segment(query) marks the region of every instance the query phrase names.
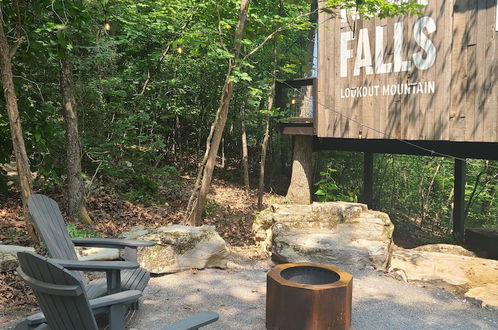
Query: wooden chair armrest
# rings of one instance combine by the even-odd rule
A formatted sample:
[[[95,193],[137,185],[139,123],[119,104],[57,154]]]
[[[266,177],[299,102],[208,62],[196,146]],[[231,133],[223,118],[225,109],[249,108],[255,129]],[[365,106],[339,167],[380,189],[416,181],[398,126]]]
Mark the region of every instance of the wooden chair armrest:
[[[203,312],[195,314],[185,319],[179,321],[163,329],[164,330],[194,330],[206,325],[214,322],[219,319],[219,315],[217,313],[210,311],[206,311],[208,312]]]
[[[72,238],[71,240],[75,246],[95,247],[110,248],[117,248],[122,249],[126,247],[148,247],[156,245],[154,242],[148,241],[127,240],[123,239],[118,239],[96,238]]]
[[[92,309],[96,309],[113,305],[120,304],[130,304],[136,302],[142,296],[142,292],[138,290],[128,290],[117,293],[100,297],[89,301],[90,306]]]
[[[70,270],[89,271],[107,271],[114,270],[131,269],[135,269],[139,267],[139,264],[135,262],[125,261],[80,261],[76,260],[56,259],[50,259],[53,261]]]

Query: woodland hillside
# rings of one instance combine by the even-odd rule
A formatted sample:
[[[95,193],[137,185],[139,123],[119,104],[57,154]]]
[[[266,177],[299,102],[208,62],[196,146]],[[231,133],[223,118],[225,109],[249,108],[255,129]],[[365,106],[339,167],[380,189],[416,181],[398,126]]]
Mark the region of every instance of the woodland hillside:
[[[113,1],[104,0],[76,2],[54,1],[2,1],[3,41],[11,66],[11,85],[8,85],[6,59],[2,68],[4,85],[12,87],[13,94],[5,93],[0,102],[9,112],[0,112],[0,165],[0,190],[3,206],[16,205],[21,193],[24,201],[25,189],[14,183],[11,173],[16,172],[15,162],[25,152],[25,169],[19,174],[20,182],[32,180],[33,190],[61,197],[67,204],[70,219],[89,223],[100,207],[96,197],[103,193],[114,195],[126,202],[149,206],[184,205],[198,181],[199,165],[205,166],[204,151],[217,133],[212,130],[219,116],[221,92],[231,83],[231,101],[226,106],[226,122],[222,126],[214,161],[215,176],[242,185],[257,187],[260,173],[262,142],[269,136],[262,190],[284,195],[288,186],[292,159],[292,138],[279,133],[279,123],[289,115],[271,106],[273,81],[307,76],[313,63],[310,48],[313,42],[312,1],[254,1],[247,13],[239,12],[240,1]],[[375,159],[373,207],[390,214],[395,221],[402,220],[451,240],[447,235],[451,226],[453,158],[379,155]],[[362,155],[357,153],[321,152],[315,154],[314,177],[315,199],[357,201],[361,195],[362,179]],[[490,161],[469,160],[467,170],[466,213],[468,227],[496,227],[498,220],[498,163]],[[20,121],[13,121],[10,111],[13,99],[18,100],[16,105]],[[204,215],[212,207],[208,196]],[[240,25],[243,14],[247,15],[244,26]],[[84,210],[86,199],[91,217]],[[23,126],[10,129],[13,122]]]
[[[316,6],[313,0],[271,0],[94,0],[74,1],[52,0],[0,0],[0,56],[3,92],[0,101],[0,243],[38,246],[33,230],[27,225],[26,201],[35,192],[47,194],[61,205],[71,235],[78,237],[114,237],[136,225],[155,227],[168,224],[212,225],[231,246],[250,246],[254,244],[251,228],[255,212],[274,203],[291,203],[285,196],[290,182],[293,144],[292,136],[281,134],[280,124],[288,119],[289,113],[273,106],[276,82],[311,76],[312,69]],[[408,248],[427,243],[456,242],[452,234],[453,158],[389,155],[379,154],[374,157],[374,188],[371,208],[388,213],[395,225],[395,243]],[[350,152],[322,151],[313,154],[313,196],[316,201],[361,201],[363,181],[363,154]],[[466,227],[493,228],[498,227],[498,161],[469,160],[467,165],[466,207]],[[11,271],[0,275],[0,304],[35,306],[33,296],[25,296],[25,287]],[[376,1],[381,17],[417,11],[415,1],[403,1],[399,7],[388,1]],[[328,0],[331,6],[359,7],[363,13],[372,11],[371,2]]]

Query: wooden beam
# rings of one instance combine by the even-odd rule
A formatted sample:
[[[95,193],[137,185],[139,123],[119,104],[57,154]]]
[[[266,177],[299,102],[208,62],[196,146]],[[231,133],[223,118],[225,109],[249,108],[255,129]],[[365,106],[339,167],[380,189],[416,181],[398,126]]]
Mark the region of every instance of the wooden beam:
[[[464,243],[465,221],[465,194],[466,172],[466,160],[455,159],[454,170],[454,195],[453,218],[453,234],[459,239],[460,243]]]
[[[288,87],[299,88],[305,86],[311,86],[315,83],[313,82],[317,79],[314,77],[310,77],[312,78],[302,78],[290,80],[287,80],[282,82],[278,82],[278,84],[282,84],[284,88],[290,88]]]
[[[282,131],[283,134],[290,135],[307,135],[312,136],[313,134],[313,127],[311,126],[299,127],[301,126],[283,126]]]
[[[305,117],[292,117],[287,119],[287,122],[283,122],[282,124],[284,125],[288,123],[290,124],[297,123],[309,123],[311,126],[313,123],[313,118]]]
[[[315,151],[324,150],[334,150],[381,153],[390,154],[400,154],[430,156],[440,156],[440,153],[450,156],[463,158],[498,160],[498,143],[492,142],[461,142],[417,140],[404,142],[400,140],[371,139],[315,138],[313,146]],[[435,151],[432,154],[431,150]]]
[[[361,198],[361,202],[365,204],[370,208],[372,208],[373,196],[373,168],[374,154],[370,152],[364,152],[363,175],[363,189]]]

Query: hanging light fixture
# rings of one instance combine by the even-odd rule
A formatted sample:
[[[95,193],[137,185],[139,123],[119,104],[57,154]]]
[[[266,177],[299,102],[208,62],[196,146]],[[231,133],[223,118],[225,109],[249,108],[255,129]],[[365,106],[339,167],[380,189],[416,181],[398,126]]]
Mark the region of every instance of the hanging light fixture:
[[[103,9],[104,13],[104,22],[103,27],[105,31],[110,31],[111,27],[110,22],[109,24],[108,16],[107,7],[106,5]]]

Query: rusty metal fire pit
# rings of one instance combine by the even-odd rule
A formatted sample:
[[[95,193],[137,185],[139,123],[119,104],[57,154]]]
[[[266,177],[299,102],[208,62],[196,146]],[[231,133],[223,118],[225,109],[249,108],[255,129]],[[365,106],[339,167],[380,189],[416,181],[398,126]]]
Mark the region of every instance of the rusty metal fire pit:
[[[334,266],[310,263],[296,263],[292,264],[281,264],[272,269],[267,275],[266,327],[269,330],[311,330],[334,329],[350,329],[351,325],[352,291],[352,275]]]

